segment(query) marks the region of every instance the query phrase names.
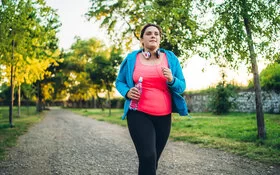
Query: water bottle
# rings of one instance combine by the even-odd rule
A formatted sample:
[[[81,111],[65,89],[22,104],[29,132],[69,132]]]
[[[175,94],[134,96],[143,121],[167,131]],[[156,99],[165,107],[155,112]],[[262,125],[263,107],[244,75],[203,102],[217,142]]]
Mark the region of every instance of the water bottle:
[[[130,104],[129,109],[133,110],[137,110],[138,106],[138,102],[140,101],[132,99]],[[139,91],[139,92],[141,96],[142,90],[142,84],[143,78],[141,77],[139,77],[139,79],[135,86]]]

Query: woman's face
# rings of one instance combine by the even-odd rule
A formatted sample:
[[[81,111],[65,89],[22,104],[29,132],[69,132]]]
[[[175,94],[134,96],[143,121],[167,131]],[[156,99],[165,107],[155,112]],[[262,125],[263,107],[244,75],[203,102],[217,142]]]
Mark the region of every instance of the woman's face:
[[[153,26],[151,26],[147,28],[146,29],[144,33],[143,38],[141,38],[141,42],[145,50],[155,50],[159,48],[160,43],[160,39],[161,39],[159,30],[155,27]]]

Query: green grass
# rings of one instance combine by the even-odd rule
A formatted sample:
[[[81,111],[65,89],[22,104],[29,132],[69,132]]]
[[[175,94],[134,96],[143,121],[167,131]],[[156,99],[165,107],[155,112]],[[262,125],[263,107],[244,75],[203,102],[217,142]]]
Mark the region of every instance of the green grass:
[[[22,135],[27,132],[29,127],[38,122],[41,121],[42,117],[39,117],[40,115],[36,113],[36,108],[34,107],[21,107],[21,117],[17,117],[17,107],[14,107],[13,112],[14,116],[13,119],[13,123],[14,127],[12,128],[10,127],[9,120],[9,108],[7,107],[0,107],[0,160],[4,159],[6,150],[16,145],[18,137]]]
[[[172,128],[171,137],[176,141],[186,141],[203,145],[204,146],[221,149],[257,160],[270,163],[280,164],[280,115],[265,114],[265,121],[267,133],[267,137],[264,141],[257,138],[257,127],[255,114],[250,114],[235,113],[222,116],[217,116],[206,114],[193,114],[193,119],[188,119],[176,117],[174,118],[175,120],[172,124]]]
[[[76,113],[84,116],[87,117],[93,118],[100,121],[105,121],[116,124],[123,126],[127,126],[126,120],[121,120],[121,118],[123,111],[122,109],[114,109],[111,111],[111,115],[109,118],[109,110],[102,111],[101,109],[71,109],[72,111]]]
[[[173,114],[172,128],[170,138],[175,141],[183,141],[198,144],[201,146],[215,148],[226,151],[266,163],[275,164],[280,164],[280,115],[269,114],[265,114],[265,124],[267,133],[267,137],[264,141],[257,138],[257,127],[255,114],[245,113],[231,113],[227,115],[217,116],[210,113],[192,113],[192,118],[178,116],[177,114]],[[126,126],[126,120],[121,120],[122,110],[113,108],[111,117],[108,110],[103,111],[100,109],[71,109],[76,113],[102,121],[118,124],[122,126]]]

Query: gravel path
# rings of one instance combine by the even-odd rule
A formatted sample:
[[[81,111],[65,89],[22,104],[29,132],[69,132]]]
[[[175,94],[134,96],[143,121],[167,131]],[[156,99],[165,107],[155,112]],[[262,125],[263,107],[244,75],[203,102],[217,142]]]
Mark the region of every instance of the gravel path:
[[[27,134],[20,137],[18,145],[9,151],[7,159],[0,163],[0,175],[53,175],[57,174],[64,175],[136,175],[138,163],[135,150],[127,129],[119,126],[97,121],[89,118],[82,117],[67,110],[59,109],[52,109],[46,113],[46,117],[38,124],[32,127]],[[270,166],[245,159],[241,157],[213,149],[204,148],[200,148],[196,145],[179,142],[173,142],[169,141],[165,150],[162,155],[158,170],[158,175],[261,175],[280,174],[280,167]]]

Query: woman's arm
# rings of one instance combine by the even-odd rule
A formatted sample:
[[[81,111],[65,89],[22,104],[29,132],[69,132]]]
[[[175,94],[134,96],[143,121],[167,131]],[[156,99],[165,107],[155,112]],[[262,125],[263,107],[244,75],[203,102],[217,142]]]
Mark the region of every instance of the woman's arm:
[[[126,81],[128,69],[127,66],[127,59],[125,59],[122,63],[120,67],[120,69],[117,77],[116,82],[115,84],[117,89],[121,95],[125,98],[127,98],[126,95],[130,88],[129,87],[127,84],[127,79]]]
[[[170,53],[171,58],[170,61],[171,61],[170,68],[172,72],[173,78],[172,82],[168,83],[168,85],[171,90],[180,94],[184,92],[186,88],[186,84],[182,69],[178,59],[175,55],[174,53],[169,51]]]

